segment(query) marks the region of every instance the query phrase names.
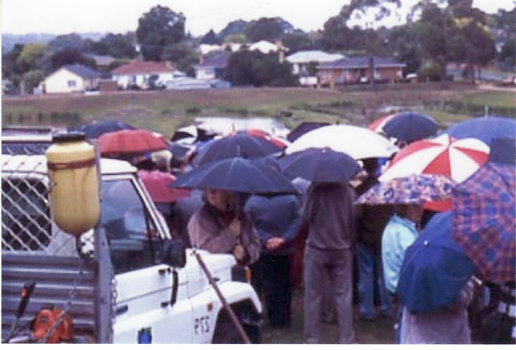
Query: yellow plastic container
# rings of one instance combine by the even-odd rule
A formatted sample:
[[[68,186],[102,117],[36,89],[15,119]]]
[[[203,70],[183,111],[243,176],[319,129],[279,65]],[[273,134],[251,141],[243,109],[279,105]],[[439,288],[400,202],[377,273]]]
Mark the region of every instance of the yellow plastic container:
[[[67,233],[78,236],[95,227],[100,217],[100,204],[99,179],[95,149],[93,145],[87,142],[84,135],[75,133],[76,134],[63,134],[54,136],[52,145],[46,150],[48,173],[51,180],[51,188],[50,197],[52,216],[58,227]]]

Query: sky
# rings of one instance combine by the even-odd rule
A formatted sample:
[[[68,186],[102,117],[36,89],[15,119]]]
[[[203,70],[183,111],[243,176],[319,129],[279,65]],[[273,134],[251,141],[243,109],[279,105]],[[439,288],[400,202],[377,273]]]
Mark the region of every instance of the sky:
[[[138,19],[156,5],[166,6],[177,13],[182,12],[186,18],[186,30],[195,36],[205,35],[211,28],[217,33],[233,20],[242,19],[247,21],[264,17],[280,17],[289,22],[296,28],[307,31],[322,29],[324,24],[329,18],[338,14],[342,6],[350,2],[347,0],[179,0],[17,0],[1,0],[1,17],[2,33],[18,34],[37,33],[61,34],[95,32],[125,33],[129,31],[135,31],[138,25]],[[499,9],[510,10],[514,8],[516,0],[474,0],[472,5],[487,13],[496,13]],[[401,0],[406,10],[418,0]],[[395,20],[385,22],[387,26],[400,23]]]

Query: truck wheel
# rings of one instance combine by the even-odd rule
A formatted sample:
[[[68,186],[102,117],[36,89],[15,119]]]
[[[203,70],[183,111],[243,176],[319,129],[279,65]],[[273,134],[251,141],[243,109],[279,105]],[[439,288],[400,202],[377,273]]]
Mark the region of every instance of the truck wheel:
[[[231,321],[222,321],[217,324],[214,335],[212,341],[213,344],[243,344],[244,342],[241,336],[235,326]]]

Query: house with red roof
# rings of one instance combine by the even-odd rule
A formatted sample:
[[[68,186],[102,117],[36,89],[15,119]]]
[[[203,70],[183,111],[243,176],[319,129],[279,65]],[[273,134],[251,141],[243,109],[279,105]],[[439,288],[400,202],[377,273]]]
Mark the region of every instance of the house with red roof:
[[[134,87],[142,89],[145,89],[150,87],[153,82],[157,86],[165,86],[167,82],[174,79],[175,65],[170,62],[165,62],[143,61],[135,60],[118,67],[111,71],[112,76],[112,80],[117,81],[118,86],[122,89],[126,89]]]

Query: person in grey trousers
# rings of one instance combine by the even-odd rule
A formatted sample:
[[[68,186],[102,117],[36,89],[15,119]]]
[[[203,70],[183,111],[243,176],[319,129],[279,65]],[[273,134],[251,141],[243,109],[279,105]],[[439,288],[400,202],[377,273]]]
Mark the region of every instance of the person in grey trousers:
[[[308,226],[308,236],[305,249],[304,283],[305,287],[304,300],[304,334],[306,343],[319,343],[319,329],[321,321],[321,309],[324,275],[328,274],[332,280],[333,294],[337,317],[339,343],[352,343],[354,336],[352,325],[353,319],[352,311],[353,289],[352,277],[353,273],[353,248],[355,241],[355,234],[353,210],[353,204],[355,197],[353,189],[346,183],[313,183],[308,192],[308,196],[303,213],[303,220]]]

